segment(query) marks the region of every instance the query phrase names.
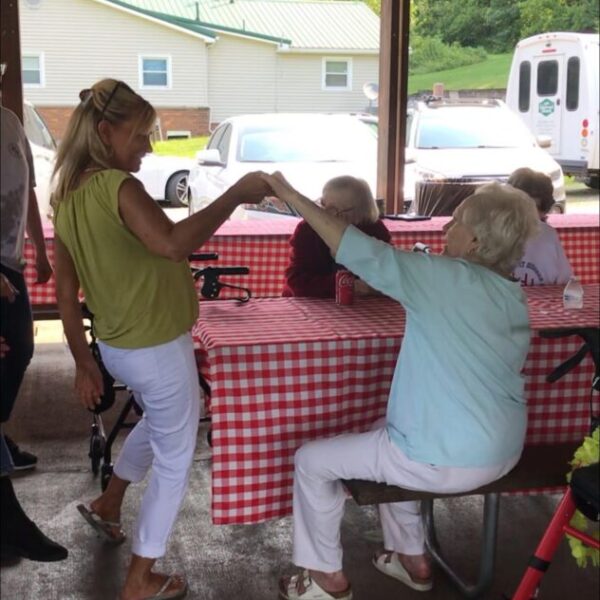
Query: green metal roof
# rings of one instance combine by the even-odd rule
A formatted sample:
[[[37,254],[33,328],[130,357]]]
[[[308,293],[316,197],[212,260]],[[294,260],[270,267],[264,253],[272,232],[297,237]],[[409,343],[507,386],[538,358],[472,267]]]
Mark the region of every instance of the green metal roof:
[[[346,2],[327,0],[196,0],[107,0],[112,3],[213,38],[221,32],[242,35],[289,46],[293,50],[324,50],[374,52],[379,51],[379,18],[364,2],[350,0]]]

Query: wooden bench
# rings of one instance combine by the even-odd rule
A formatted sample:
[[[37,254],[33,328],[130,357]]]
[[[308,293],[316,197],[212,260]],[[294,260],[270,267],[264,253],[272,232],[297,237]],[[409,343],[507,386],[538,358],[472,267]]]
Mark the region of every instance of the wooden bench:
[[[366,505],[417,500],[422,501],[422,517],[425,529],[426,545],[433,559],[443,570],[466,598],[478,598],[488,589],[492,582],[494,570],[500,494],[505,493],[566,486],[566,475],[571,469],[569,464],[580,442],[546,445],[526,446],[519,462],[512,471],[497,481],[468,492],[445,494],[422,492],[365,480],[343,480],[345,486],[359,505]],[[433,507],[433,503],[436,498],[471,496],[472,495],[484,495],[483,530],[480,567],[478,579],[474,584],[468,584],[456,574],[442,555],[435,533]]]

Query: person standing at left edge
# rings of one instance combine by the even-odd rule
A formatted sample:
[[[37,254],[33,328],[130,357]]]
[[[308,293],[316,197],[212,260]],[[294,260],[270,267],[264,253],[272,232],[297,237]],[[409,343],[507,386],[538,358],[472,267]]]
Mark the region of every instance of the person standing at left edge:
[[[31,151],[22,126],[15,114],[0,105],[1,119],[1,150],[0,205],[2,215],[0,230],[0,288],[1,304],[0,338],[2,345],[0,364],[1,395],[0,400],[0,423],[5,423],[10,417],[24,374],[33,354],[33,326],[31,310],[23,272],[24,268],[23,251],[26,230],[34,245],[36,253],[35,267],[39,284],[48,281],[52,274],[45,247],[41,221],[35,193],[35,178]],[[53,561],[65,559],[69,553],[65,548],[46,537],[24,512],[15,494],[9,475],[14,469],[33,468],[37,460],[33,455],[20,451],[14,443],[8,444],[0,427],[0,498],[2,535],[0,547],[0,557],[4,562],[22,557],[38,561]],[[2,76],[7,67],[2,63]]]

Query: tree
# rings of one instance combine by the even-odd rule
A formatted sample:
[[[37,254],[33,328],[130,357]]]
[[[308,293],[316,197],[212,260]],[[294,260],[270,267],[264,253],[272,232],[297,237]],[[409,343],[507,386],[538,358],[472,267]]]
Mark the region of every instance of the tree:
[[[491,52],[509,52],[520,39],[539,33],[551,31],[598,31],[599,17],[598,0],[504,0],[414,0],[414,21],[412,25],[412,32],[425,37],[437,37],[447,44],[457,43],[463,46],[482,47]]]

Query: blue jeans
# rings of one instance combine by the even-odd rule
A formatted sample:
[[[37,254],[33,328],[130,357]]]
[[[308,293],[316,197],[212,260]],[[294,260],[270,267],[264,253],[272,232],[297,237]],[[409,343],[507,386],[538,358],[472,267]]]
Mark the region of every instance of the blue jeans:
[[[19,292],[14,301],[9,303],[4,297],[1,301],[0,335],[5,339],[10,349],[4,358],[0,360],[0,422],[6,422],[9,418],[27,367],[33,355],[33,325],[31,309],[26,285],[23,274],[1,265],[0,270]]]

